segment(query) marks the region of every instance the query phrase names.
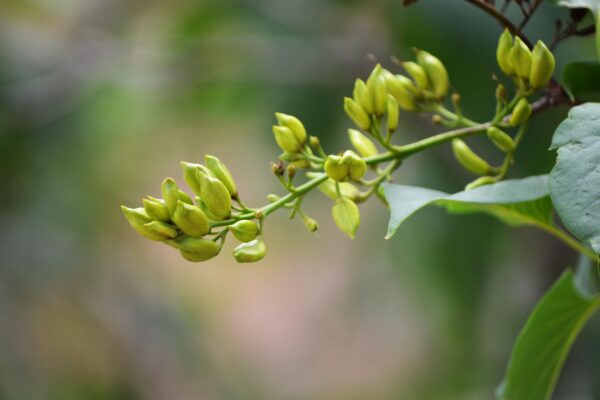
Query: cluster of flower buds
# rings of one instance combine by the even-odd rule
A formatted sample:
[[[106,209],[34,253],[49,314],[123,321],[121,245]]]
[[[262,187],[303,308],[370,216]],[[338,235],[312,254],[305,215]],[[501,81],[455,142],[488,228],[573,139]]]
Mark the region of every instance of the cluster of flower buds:
[[[522,90],[531,91],[537,90],[545,86],[551,78],[555,67],[555,60],[553,54],[542,41],[538,41],[531,51],[518,35],[514,39],[508,30],[505,30],[499,40],[496,54],[498,63],[501,70],[508,76],[514,79]]]
[[[172,178],[166,178],[162,183],[162,199],[150,197],[143,199],[143,207],[129,208],[122,206],[122,210],[130,225],[143,236],[149,239],[163,242],[179,250],[182,256],[189,261],[198,262],[205,261],[214,257],[220,253],[226,235],[229,231],[242,243],[235,248],[233,255],[238,262],[251,262],[261,260],[267,251],[261,236],[258,224],[250,220],[241,220],[227,224],[218,232],[214,232],[213,223],[227,220],[232,214],[232,200],[238,200],[237,186],[228,169],[218,158],[208,155],[205,158],[205,165],[182,162],[183,178],[196,196],[193,200],[188,194],[181,190]]]

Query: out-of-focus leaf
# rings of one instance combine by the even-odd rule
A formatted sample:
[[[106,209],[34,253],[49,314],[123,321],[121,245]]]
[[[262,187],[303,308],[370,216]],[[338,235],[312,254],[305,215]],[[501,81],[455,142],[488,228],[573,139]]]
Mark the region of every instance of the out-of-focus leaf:
[[[576,237],[590,244],[596,253],[600,253],[600,103],[587,103],[570,109],[568,117],[559,125],[554,134],[551,149],[558,149],[557,162],[550,174],[549,184],[551,197],[557,212],[564,224]]]
[[[596,61],[578,61],[567,64],[563,70],[563,81],[564,87],[572,100],[576,97],[589,97],[591,96],[600,97],[600,64]]]
[[[596,43],[597,55],[600,59],[600,0],[553,0],[557,5],[569,8],[584,8],[590,10],[594,15],[596,23],[596,38],[595,36]]]
[[[391,184],[384,184],[385,195],[390,205],[391,213],[386,238],[390,238],[404,221],[418,210],[428,205],[433,204],[445,207],[449,212],[458,213],[484,212],[495,216],[512,225],[551,225],[552,205],[548,198],[547,175],[540,175],[517,180],[507,180],[492,185],[488,185],[450,195],[446,193],[425,188],[411,186]]]

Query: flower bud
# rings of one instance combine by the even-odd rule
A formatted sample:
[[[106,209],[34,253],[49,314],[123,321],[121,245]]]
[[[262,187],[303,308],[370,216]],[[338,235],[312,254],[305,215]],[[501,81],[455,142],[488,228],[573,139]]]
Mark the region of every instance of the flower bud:
[[[302,159],[304,160],[299,160],[291,161],[288,166],[288,177],[290,172],[289,170],[290,168],[294,168],[295,170],[302,169],[308,169],[310,166],[310,161],[306,159]]]
[[[502,84],[498,84],[497,89],[496,87],[495,95],[497,102],[501,103],[505,103],[507,99],[507,95],[505,86]]]
[[[242,263],[246,263],[255,262],[261,260],[266,254],[266,246],[262,238],[258,238],[249,242],[238,245],[233,251],[233,255],[237,262]]]
[[[221,247],[218,243],[212,240],[203,238],[198,238],[186,236],[183,236],[175,241],[174,246],[180,250],[182,256],[189,261],[196,262],[200,262],[208,260],[219,254]]]
[[[344,100],[344,109],[347,114],[354,122],[357,126],[366,131],[368,131],[371,125],[371,121],[369,116],[363,108],[351,98],[345,97]]]
[[[293,116],[281,113],[276,113],[275,115],[277,120],[280,125],[289,129],[294,135],[299,145],[303,145],[307,139],[307,134],[304,126],[301,121],[297,118]]]
[[[544,87],[551,78],[554,71],[555,63],[555,59],[551,51],[547,48],[543,42],[538,41],[534,47],[532,55],[532,65],[529,77],[529,81],[532,88],[537,89]]]
[[[512,153],[515,149],[515,144],[512,138],[506,133],[494,126],[487,129],[487,136],[494,144],[497,147],[502,151],[508,153]]]
[[[287,175],[290,180],[294,178],[296,173],[296,166],[292,164],[289,164],[286,169]]]
[[[326,159],[324,165],[324,169],[328,177],[338,182],[344,181],[348,176],[349,171],[347,165],[342,163],[342,157],[337,155],[329,155]]]
[[[466,184],[465,190],[470,190],[475,188],[478,187],[490,184],[496,183],[496,179],[494,177],[488,176],[482,176],[467,185]]]
[[[172,217],[172,220],[186,235],[194,237],[200,237],[206,235],[210,230],[210,224],[208,218],[204,212],[198,207],[178,201],[176,210]]]
[[[242,242],[248,242],[254,240],[258,236],[259,232],[259,228],[257,224],[253,221],[249,220],[241,220],[227,227],[231,231],[235,238]]]
[[[289,128],[283,126],[275,125],[272,128],[275,138],[276,142],[283,151],[287,153],[296,153],[300,151],[301,147],[300,143],[294,134]]]
[[[512,76],[514,73],[514,69],[512,63],[511,55],[511,51],[513,47],[513,39],[508,29],[505,29],[501,35],[499,39],[496,54],[497,61],[500,68],[507,76]]]
[[[170,225],[164,222],[156,221],[151,222],[144,225],[147,230],[157,235],[163,236],[164,240],[169,239],[175,238],[178,234],[177,230]]]
[[[171,216],[175,211],[177,205],[177,201],[181,200],[180,199],[178,186],[175,181],[171,178],[167,178],[163,180],[161,187],[163,198]]]
[[[491,172],[492,168],[488,163],[473,152],[468,146],[465,142],[460,139],[455,139],[452,141],[452,145],[455,157],[464,168],[476,174],[483,175],[487,175]]]
[[[378,153],[377,147],[375,145],[368,137],[359,131],[354,129],[348,129],[348,134],[350,141],[355,148],[361,156],[365,157],[369,157],[377,155]]]
[[[509,119],[509,125],[514,127],[522,124],[526,122],[529,118],[532,112],[532,107],[528,102],[526,98],[521,98],[515,107]]]
[[[312,218],[305,215],[303,217],[303,221],[305,226],[309,231],[310,232],[316,232],[318,229],[318,224],[316,220]]]
[[[191,197],[185,192],[180,189],[178,190],[179,200],[185,203],[193,205],[193,201]]]
[[[371,95],[369,91],[365,82],[358,78],[355,82],[353,93],[353,97],[356,103],[360,105],[366,112],[368,114],[373,114],[373,105]]]
[[[355,235],[360,223],[360,214],[358,206],[351,200],[347,198],[342,197],[337,199],[332,209],[332,216],[335,223],[338,228],[352,239],[354,239]]]
[[[147,214],[152,220],[166,222],[170,221],[170,217],[168,209],[164,203],[159,201],[148,199],[143,199],[144,208]]]
[[[267,196],[267,200],[269,203],[273,203],[279,200],[280,198],[281,197],[275,194],[268,194]]]
[[[350,182],[340,182],[338,184],[341,195],[352,200],[355,200],[359,197],[360,193],[359,189]],[[328,179],[319,185],[318,188],[321,192],[330,198],[336,200],[339,196],[336,187],[336,182],[331,179]],[[313,179],[321,174],[315,173],[310,173],[310,172],[306,174],[308,178]]]
[[[397,102],[393,96],[388,94],[387,105],[387,128],[389,133],[393,132],[397,129],[399,122],[399,107]]]
[[[348,150],[343,153],[341,161],[341,165],[346,166],[348,172],[347,175],[353,180],[358,180],[364,176],[366,172],[367,166],[365,161],[353,151]]]
[[[200,195],[200,186],[199,182],[198,175],[199,164],[188,163],[181,160],[180,164],[183,172],[183,176],[185,181],[195,195]]]
[[[230,172],[223,162],[216,157],[209,155],[205,155],[205,163],[207,168],[211,171],[213,175],[223,183],[229,192],[232,197],[237,197],[237,187],[235,182]]]
[[[417,105],[415,99],[418,95],[418,92],[413,82],[408,78],[402,75],[394,75],[386,79],[386,86],[387,90],[396,100],[401,108],[408,111],[417,111]]]
[[[149,230],[145,225],[153,221],[152,220],[145,211],[144,208],[136,208],[134,209],[123,206],[120,207],[125,217],[131,226],[133,228],[139,233],[143,236],[147,238],[152,240],[161,241],[166,240],[164,236],[156,233]]]
[[[514,69],[515,74],[521,79],[525,81],[528,81],[531,69],[532,59],[532,54],[530,50],[524,42],[517,36],[515,39],[513,46],[510,53],[510,57],[511,63]]]
[[[425,51],[419,50],[416,55],[418,64],[422,67],[426,74],[432,89],[433,94],[436,99],[440,99],[444,97],[448,91],[449,87],[449,79],[447,71],[442,62],[436,57]]]
[[[230,215],[231,207],[231,198],[229,192],[223,183],[218,179],[200,174],[200,182],[201,186],[202,200],[212,216],[217,217],[217,220],[222,220],[226,218]]]
[[[320,140],[317,136],[310,136],[309,139],[309,145],[312,149],[317,150],[321,147]]]
[[[424,69],[418,64],[414,62],[405,62],[401,64],[407,72],[414,80],[418,89],[422,91],[424,90],[428,90],[430,86],[427,75]]]
[[[373,113],[378,116],[382,116],[386,112],[387,104],[387,96],[386,85],[382,75],[382,69],[380,64],[377,64],[373,70],[367,81],[368,90],[371,96],[372,103],[373,109]]]

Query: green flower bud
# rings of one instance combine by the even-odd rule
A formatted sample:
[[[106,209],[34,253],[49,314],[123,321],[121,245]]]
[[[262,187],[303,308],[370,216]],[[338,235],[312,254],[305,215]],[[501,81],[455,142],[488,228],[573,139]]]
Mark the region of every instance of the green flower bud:
[[[433,94],[436,99],[440,99],[445,96],[449,89],[449,79],[447,71],[442,62],[436,57],[425,51],[419,50],[416,55],[418,64],[422,67],[426,74],[432,89]]]
[[[210,214],[217,218],[217,220],[222,220],[228,217],[231,211],[231,200],[230,193],[222,182],[218,179],[200,174],[200,179],[202,199],[206,207],[210,212]]]
[[[158,221],[153,221],[144,225],[146,229],[154,234],[162,236],[163,240],[175,238],[178,234],[177,230],[170,225],[166,223]]]
[[[498,64],[501,70],[508,76],[512,76],[514,72],[512,61],[511,51],[513,47],[513,39],[508,29],[505,29],[501,36],[500,36],[496,52],[496,56]]]
[[[338,184],[341,195],[352,200],[356,200],[360,194],[360,190],[350,182],[340,182]],[[336,187],[336,183],[333,179],[328,179],[319,185],[318,188],[320,191],[328,197],[335,200],[339,197]],[[307,177],[312,179],[320,175],[317,173],[306,173]]]
[[[367,81],[368,90],[371,96],[372,103],[373,109],[373,113],[378,116],[382,116],[386,112],[387,104],[387,96],[386,85],[382,75],[382,70],[381,65],[377,64],[373,70]]]
[[[364,176],[366,172],[367,166],[365,161],[353,151],[348,150],[343,153],[341,164],[346,166],[348,171],[347,175],[353,180],[358,180]]]
[[[266,196],[269,203],[273,203],[279,200],[280,198],[281,197],[275,194],[270,194]]]
[[[272,128],[277,143],[282,150],[287,153],[295,153],[299,152],[301,148],[301,144],[296,137],[293,132],[288,128],[283,126],[275,125]]]
[[[484,160],[474,153],[468,146],[465,142],[460,139],[455,139],[452,141],[452,145],[455,157],[464,168],[476,174],[483,175],[488,175],[492,170],[491,166]]]
[[[152,220],[166,222],[170,221],[169,211],[165,204],[161,202],[155,200],[147,199],[143,199],[144,208],[147,214]]]
[[[532,55],[532,65],[529,77],[529,81],[532,88],[537,89],[544,87],[548,82],[552,76],[555,66],[555,59],[551,51],[547,48],[543,42],[538,41],[534,47]]]
[[[194,237],[200,237],[206,235],[210,230],[210,224],[208,218],[204,212],[198,207],[179,201],[176,210],[172,217],[172,220],[186,235]]]
[[[161,187],[163,198],[171,216],[175,211],[177,203],[180,199],[179,193],[179,189],[175,181],[171,178],[167,178],[163,180]]]
[[[329,155],[326,159],[324,165],[324,169],[329,178],[333,179],[335,181],[339,182],[343,181],[347,178],[349,173],[347,164],[342,164],[342,156],[333,155]]]
[[[521,98],[515,107],[509,119],[509,125],[513,126],[517,126],[522,124],[526,122],[529,118],[532,112],[532,107],[528,102],[526,98]]]
[[[310,217],[304,215],[303,217],[303,221],[305,226],[309,231],[310,232],[316,232],[318,229],[318,225],[317,221]]]
[[[232,197],[237,197],[237,187],[235,182],[230,172],[223,162],[216,157],[209,155],[205,155],[205,161],[206,167],[211,171],[213,175],[223,183],[229,192]]]
[[[496,87],[495,95],[497,102],[504,103],[506,102],[507,98],[506,89],[504,85],[502,84],[498,84],[497,89]]]
[[[253,221],[249,220],[241,220],[227,227],[233,234],[235,238],[242,242],[249,242],[253,240],[258,236],[259,232],[259,228],[257,224]]]
[[[418,89],[422,91],[427,90],[431,87],[430,86],[427,75],[424,69],[418,64],[414,62],[405,62],[401,64],[407,72],[414,80]]]
[[[354,122],[357,126],[366,131],[368,131],[371,125],[371,121],[369,116],[363,108],[351,98],[345,97],[344,100],[344,109],[347,114]]]
[[[373,105],[371,95],[369,91],[365,82],[358,78],[355,82],[353,93],[353,97],[356,103],[360,105],[366,112],[368,114],[373,114]]]
[[[387,107],[387,128],[389,133],[393,132],[397,129],[399,122],[399,107],[397,102],[393,96],[388,94]]]
[[[246,263],[255,262],[261,260],[266,254],[266,246],[262,238],[258,238],[249,242],[238,245],[233,251],[233,255],[237,262],[242,263]]]
[[[475,188],[478,187],[490,184],[496,183],[496,179],[494,177],[486,176],[482,176],[467,185],[466,184],[465,190],[470,190]]]
[[[183,161],[179,162],[183,172],[183,176],[185,181],[195,195],[200,195],[200,185],[198,177],[198,172],[200,165],[198,164],[189,163]]]
[[[164,236],[156,233],[149,230],[145,225],[153,221],[152,220],[145,211],[144,208],[136,208],[134,209],[123,206],[120,207],[125,217],[131,226],[133,228],[139,233],[143,236],[147,238],[152,240],[161,241],[166,240]]]
[[[377,155],[378,153],[377,147],[375,145],[368,137],[359,131],[354,129],[348,129],[348,135],[351,143],[356,149],[361,156],[365,157],[369,157]]]
[[[396,100],[401,108],[408,111],[417,111],[417,104],[414,98],[418,97],[418,92],[413,82],[408,78],[402,75],[394,75],[386,79],[386,86],[387,90]]]
[[[354,239],[355,235],[360,223],[360,214],[358,206],[351,200],[343,197],[337,199],[332,209],[332,216],[335,223],[338,228],[352,239]]]
[[[288,166],[288,177],[290,172],[289,170],[290,168],[294,168],[295,170],[302,169],[308,169],[310,166],[310,161],[305,159],[301,160],[291,161]]]
[[[531,69],[532,59],[532,54],[530,50],[527,46],[519,37],[515,37],[514,43],[510,53],[510,57],[511,63],[514,69],[515,74],[524,81],[528,81]]]
[[[189,261],[196,262],[200,262],[208,260],[219,254],[221,247],[218,243],[210,239],[198,238],[186,236],[183,236],[175,241],[174,246],[180,250],[182,256]]]
[[[275,115],[278,121],[279,125],[286,127],[291,130],[300,146],[303,145],[307,139],[307,134],[304,126],[301,121],[297,118],[293,116],[281,113],[276,113]]]
[[[487,129],[487,136],[494,144],[497,147],[502,151],[508,153],[512,153],[515,149],[515,144],[512,138],[506,133],[496,127],[493,126]]]
[[[185,192],[180,189],[179,191],[178,189],[179,199],[179,200],[185,203],[194,205],[193,204],[193,201],[191,197]]]

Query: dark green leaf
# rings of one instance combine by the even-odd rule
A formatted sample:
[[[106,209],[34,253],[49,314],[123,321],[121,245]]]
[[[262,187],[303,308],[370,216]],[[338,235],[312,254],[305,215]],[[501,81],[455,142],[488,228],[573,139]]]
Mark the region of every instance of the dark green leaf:
[[[564,87],[572,100],[576,97],[596,98],[600,97],[600,64],[596,61],[580,61],[567,64],[563,70],[563,81]]]

